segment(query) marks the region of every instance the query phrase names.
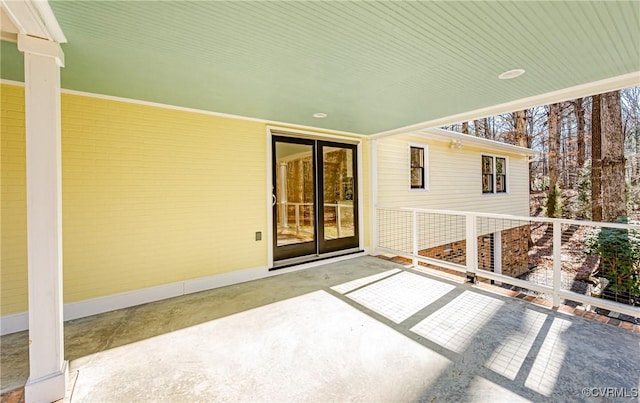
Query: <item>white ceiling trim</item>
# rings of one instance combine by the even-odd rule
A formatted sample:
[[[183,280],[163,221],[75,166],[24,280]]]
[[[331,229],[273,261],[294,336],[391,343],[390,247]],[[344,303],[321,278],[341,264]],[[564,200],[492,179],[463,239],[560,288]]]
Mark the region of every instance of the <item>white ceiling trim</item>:
[[[482,138],[447,130],[435,128],[431,128],[415,133],[408,133],[412,135],[445,141],[455,140],[453,141],[460,141],[463,145],[467,144],[481,148],[490,149],[516,154],[533,156],[539,154],[539,152],[535,150],[493,140]]]
[[[0,0],[0,6],[18,30],[20,34],[36,37],[60,43],[66,43],[67,40],[49,4],[46,0]]]
[[[303,125],[292,123],[268,120],[224,113],[159,103],[128,98],[98,94],[87,92],[61,88],[61,93],[73,95],[113,101],[148,106],[155,107],[219,117],[268,124],[281,131],[307,133],[313,132],[319,135],[335,135],[340,138],[346,138],[350,137],[361,138],[366,138],[367,136],[361,134]],[[3,84],[24,87],[24,82],[5,79],[0,79],[0,84]]]
[[[522,99],[458,114],[431,120],[412,125],[377,133],[370,136],[371,139],[376,139],[434,128],[466,121],[470,121],[500,114],[512,112],[542,105],[550,104],[617,90],[628,87],[640,85],[640,70],[632,73],[597,81]]]

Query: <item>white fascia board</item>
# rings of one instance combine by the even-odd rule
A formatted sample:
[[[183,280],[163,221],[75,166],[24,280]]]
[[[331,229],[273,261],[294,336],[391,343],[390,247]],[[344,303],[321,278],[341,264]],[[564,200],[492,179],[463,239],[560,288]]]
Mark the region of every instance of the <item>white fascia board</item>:
[[[33,1],[27,0],[0,0],[0,4],[10,19],[18,30],[20,34],[48,40],[64,44],[67,40],[49,4],[46,0],[37,0]]]
[[[59,43],[66,43],[67,40],[50,6],[48,1],[44,0],[36,0],[31,3],[37,11],[49,34],[52,40]]]
[[[415,124],[370,135],[369,138],[382,138],[395,135],[407,134],[411,132],[421,131],[425,129],[435,128],[466,121],[469,121],[530,108],[574,99],[640,85],[640,70],[630,73],[584,84],[508,102],[467,112],[435,119]]]
[[[408,135],[413,135],[421,137],[425,137],[443,141],[456,140],[461,142],[463,146],[466,144],[475,146],[475,147],[498,151],[530,156],[539,155],[538,151],[527,148],[478,137],[470,135],[442,129],[433,128],[431,129],[427,129],[417,132],[408,133]]]
[[[58,67],[64,67],[65,60],[64,59],[64,54],[59,43],[22,34],[19,34],[17,45],[19,51],[47,57],[55,58]]]

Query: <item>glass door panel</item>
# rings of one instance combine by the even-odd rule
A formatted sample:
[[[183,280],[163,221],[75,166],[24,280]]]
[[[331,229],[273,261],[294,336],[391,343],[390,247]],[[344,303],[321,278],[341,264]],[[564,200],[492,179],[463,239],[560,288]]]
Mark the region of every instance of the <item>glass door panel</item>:
[[[325,142],[319,142],[321,159],[320,185],[322,198],[321,231],[320,252],[328,252],[358,246],[357,231],[357,184],[355,146]]]
[[[354,219],[353,212],[354,208],[353,189],[352,150],[348,149],[332,147],[323,147],[324,207],[324,239],[328,240],[347,237],[352,237],[354,234]]]
[[[273,147],[274,163],[274,187],[273,192],[274,208],[275,248],[274,259],[282,259],[316,253],[317,249],[316,240],[316,232],[315,152],[314,141],[301,139],[294,139],[274,137]]]

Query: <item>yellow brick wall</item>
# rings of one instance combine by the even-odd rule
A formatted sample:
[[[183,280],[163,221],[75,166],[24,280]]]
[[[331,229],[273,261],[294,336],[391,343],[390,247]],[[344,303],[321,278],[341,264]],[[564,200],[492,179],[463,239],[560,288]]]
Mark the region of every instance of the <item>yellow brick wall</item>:
[[[168,283],[267,265],[266,161],[267,157],[265,123],[255,122],[68,94],[62,94],[62,154],[64,301],[71,302]],[[2,243],[1,303],[2,315],[27,310],[26,281],[26,223],[24,149],[24,92],[22,87],[2,84]],[[263,241],[254,241],[255,231],[263,231]]]

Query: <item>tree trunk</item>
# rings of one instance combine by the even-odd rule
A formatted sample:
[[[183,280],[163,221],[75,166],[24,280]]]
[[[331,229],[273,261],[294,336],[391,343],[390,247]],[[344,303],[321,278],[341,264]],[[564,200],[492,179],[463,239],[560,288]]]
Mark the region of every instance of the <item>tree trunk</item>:
[[[484,118],[483,121],[483,127],[484,135],[483,137],[488,139],[492,138],[491,136],[489,123],[488,118]]]
[[[560,136],[558,123],[559,117],[559,104],[550,104],[548,119],[549,135],[549,152],[548,156],[549,160],[549,187],[550,191],[553,190],[558,182],[559,160]]]
[[[462,128],[461,132],[464,134],[469,134],[469,123],[470,122],[466,121],[462,123]]]
[[[591,124],[592,160],[591,181],[592,221],[602,221],[603,217],[602,204],[601,181],[602,175],[602,165],[601,160],[602,156],[601,149],[601,142],[602,138],[601,127],[601,95],[594,95],[592,98],[592,113]]]
[[[634,158],[635,162],[633,170],[632,183],[634,185],[640,185],[640,127],[635,128],[635,153]]]
[[[549,139],[549,186],[546,203],[546,213],[548,217],[560,217],[562,214],[560,206],[561,195],[559,191],[558,181],[559,167],[560,134],[559,125],[561,122],[559,119],[559,103],[549,105],[548,123]]]
[[[602,177],[607,178],[602,184],[602,198],[603,220],[613,222],[618,218],[627,214],[626,205],[625,163],[624,150],[624,133],[622,129],[622,122],[619,90],[601,94],[601,119],[602,141],[601,145],[602,159]]]
[[[474,133],[476,137],[482,137],[480,127],[480,122],[479,120],[475,120],[473,121],[474,125]]]
[[[583,105],[583,98],[576,98],[573,103],[575,116],[576,116],[577,132],[577,158],[578,172],[582,169],[584,165],[586,156],[585,137],[585,111]]]
[[[515,112],[515,129],[516,145],[523,147],[528,147],[528,141],[526,129],[526,110],[524,110]]]

